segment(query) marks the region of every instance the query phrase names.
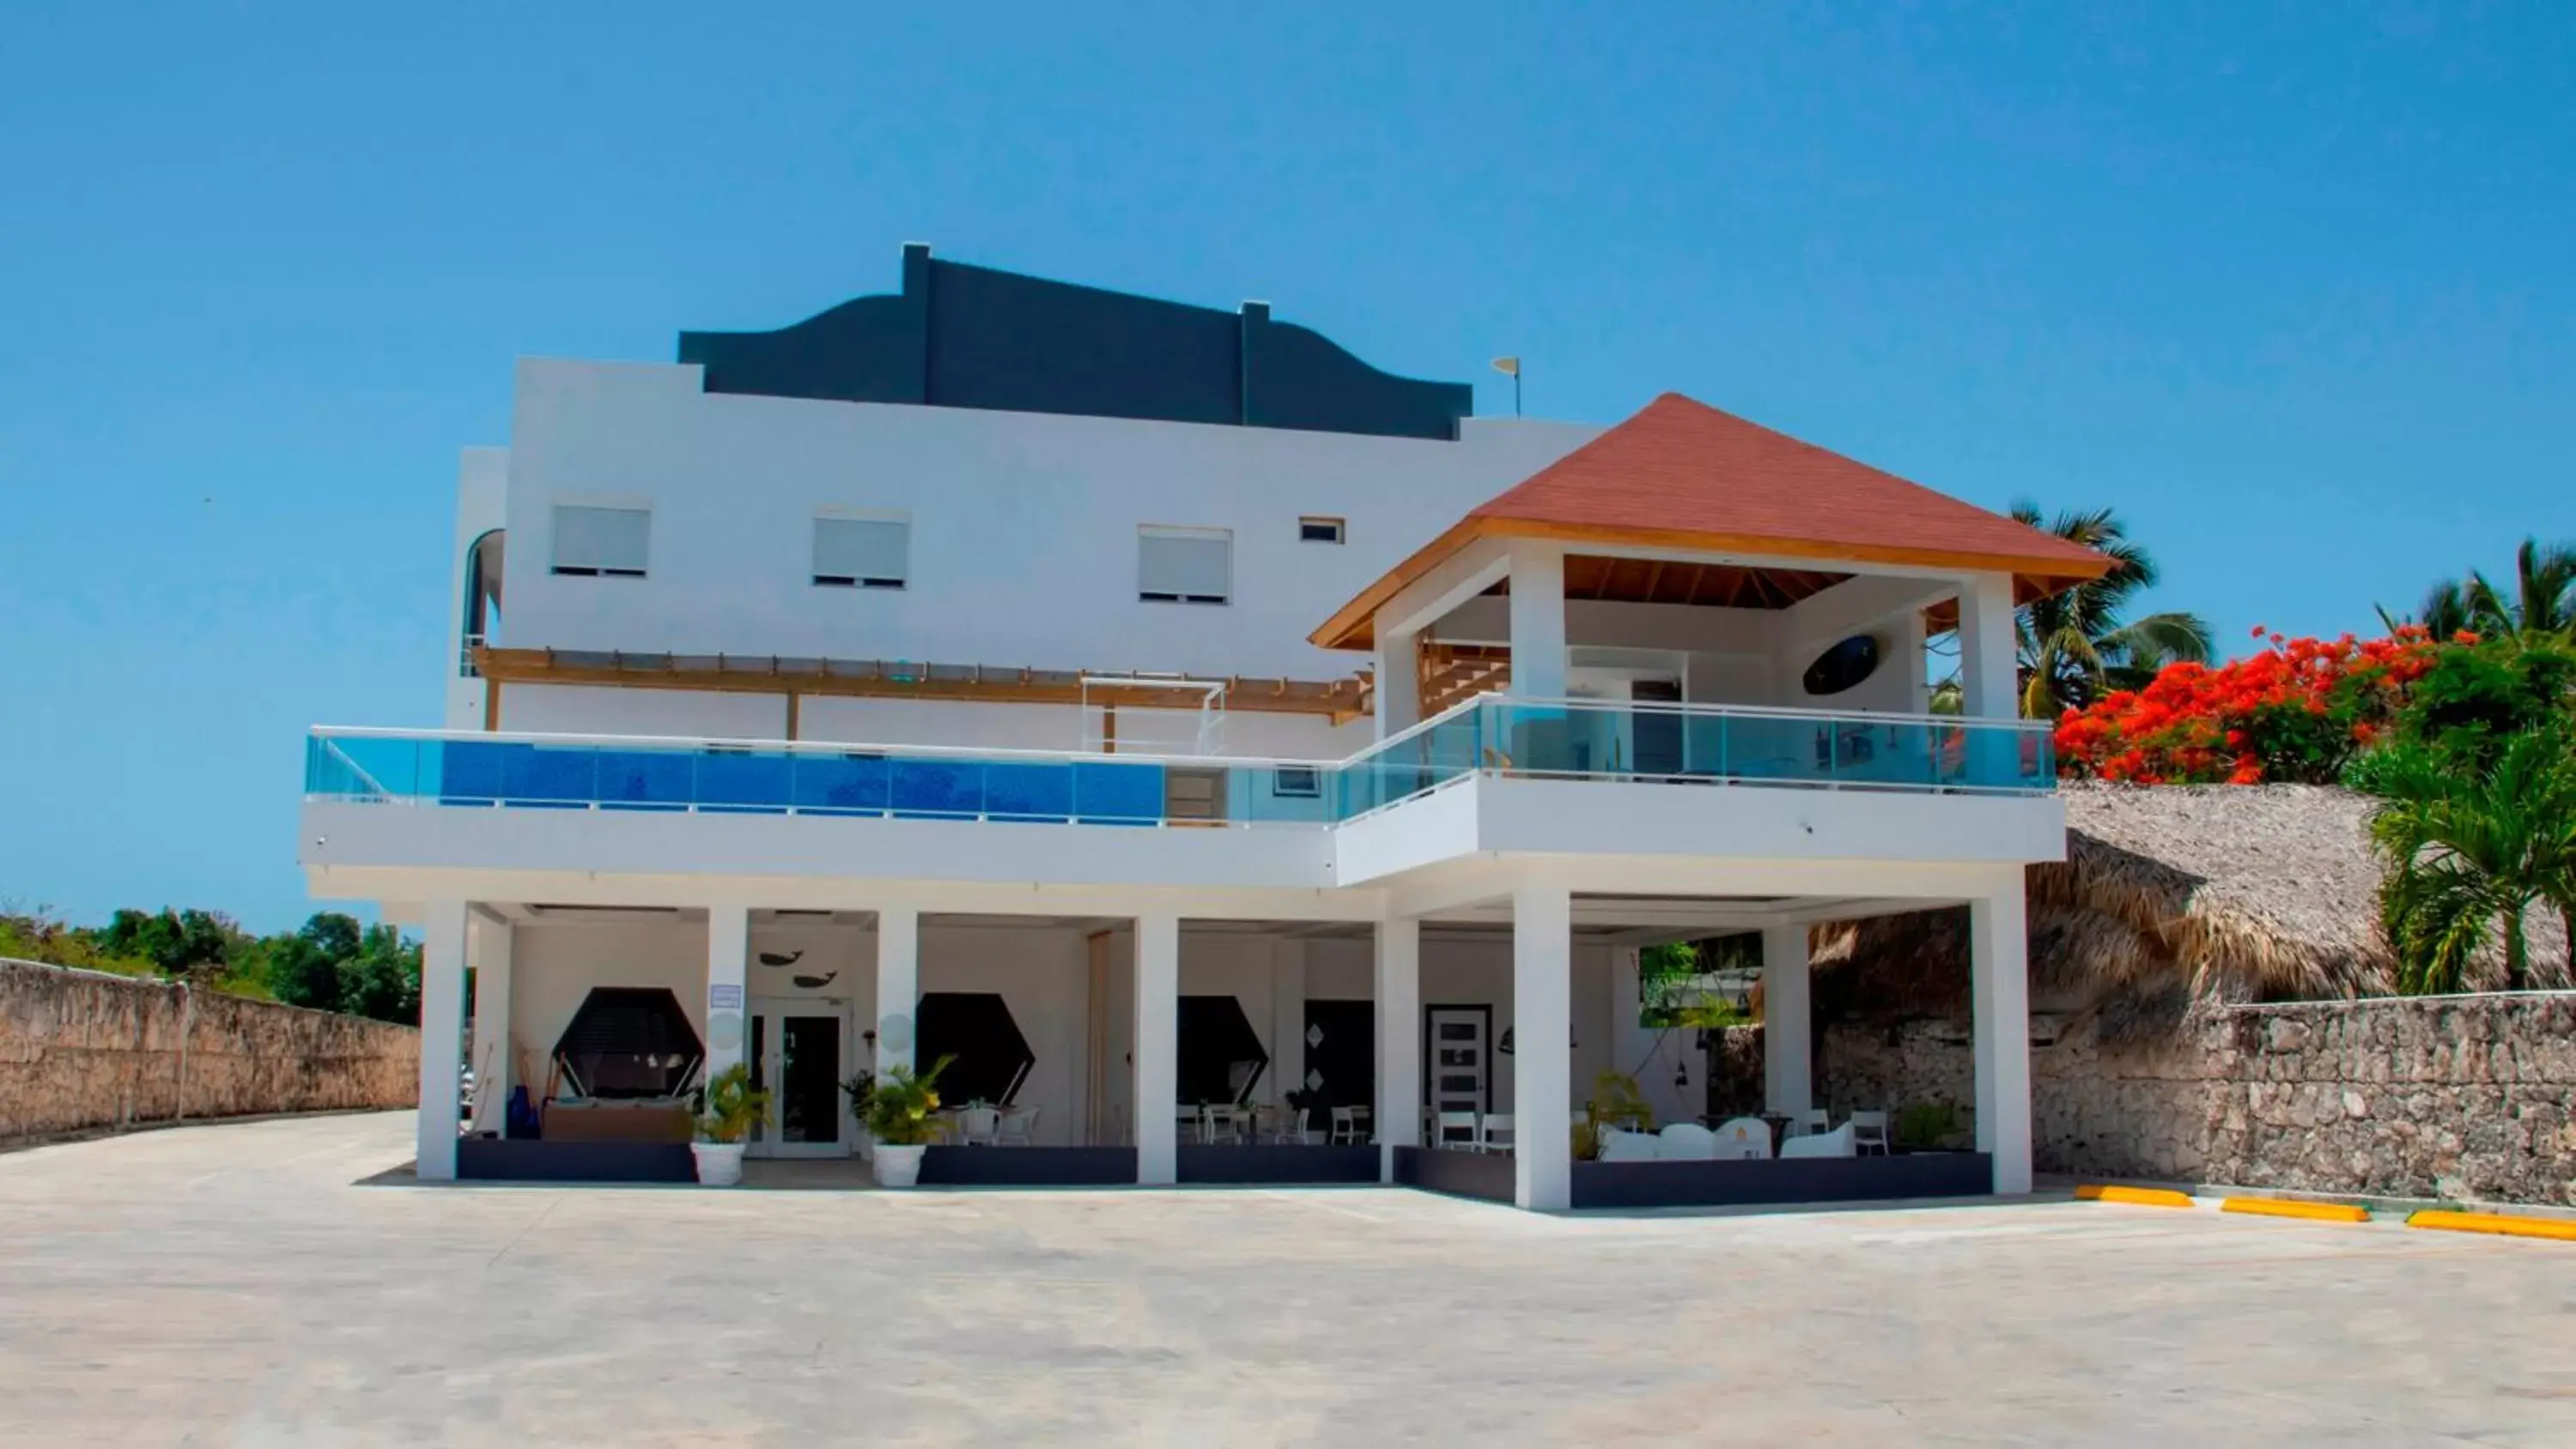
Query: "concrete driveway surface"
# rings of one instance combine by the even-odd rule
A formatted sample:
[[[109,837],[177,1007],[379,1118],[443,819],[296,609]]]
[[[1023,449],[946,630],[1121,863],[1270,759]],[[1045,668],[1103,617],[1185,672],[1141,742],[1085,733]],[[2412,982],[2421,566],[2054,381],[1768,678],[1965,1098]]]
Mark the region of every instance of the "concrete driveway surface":
[[[368,1182],[408,1160],[408,1113],[205,1126],[0,1154],[0,1444],[1379,1444],[2576,1444],[2576,1245],[2068,1203],[1710,1217],[1541,1217],[1393,1189],[917,1193],[421,1187]]]

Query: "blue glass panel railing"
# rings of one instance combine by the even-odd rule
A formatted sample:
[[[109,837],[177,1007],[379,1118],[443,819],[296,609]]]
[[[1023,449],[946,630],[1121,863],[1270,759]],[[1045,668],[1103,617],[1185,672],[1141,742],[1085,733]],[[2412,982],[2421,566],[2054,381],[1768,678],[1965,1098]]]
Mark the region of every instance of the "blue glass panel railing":
[[[489,808],[782,813],[1142,826],[1178,824],[1327,826],[1413,799],[1475,774],[1866,789],[2038,793],[2054,788],[2053,744],[2046,726],[2010,721],[1573,701],[1535,702],[1487,697],[1460,706],[1338,764],[959,752],[703,742],[316,731],[306,742],[306,794],[348,800],[414,800]]]

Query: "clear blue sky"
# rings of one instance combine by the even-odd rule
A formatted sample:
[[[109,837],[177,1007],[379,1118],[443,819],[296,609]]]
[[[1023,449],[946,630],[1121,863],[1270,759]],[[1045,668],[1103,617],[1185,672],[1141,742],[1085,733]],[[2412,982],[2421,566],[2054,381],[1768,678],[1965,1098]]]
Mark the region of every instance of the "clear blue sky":
[[[1257,296],[1392,370],[1479,380],[1482,411],[1510,407],[1487,358],[1524,354],[1532,412],[1607,422],[1674,388],[1982,503],[2113,504],[2166,566],[2158,603],[2204,611],[2232,646],[2254,625],[2357,630],[2443,572],[2503,564],[2521,534],[2576,535],[2576,12],[2562,5],[1905,7],[1684,4],[1227,6],[1009,6],[35,6],[12,16],[0,64],[0,899],[96,918],[118,904],[213,906],[274,929],[310,910],[292,862],[302,729],[315,722],[433,725],[452,641],[447,559],[457,448],[504,441],[514,355],[669,359],[676,330],[771,327],[895,282],[898,243],[926,239],[944,256],[1219,306]]]

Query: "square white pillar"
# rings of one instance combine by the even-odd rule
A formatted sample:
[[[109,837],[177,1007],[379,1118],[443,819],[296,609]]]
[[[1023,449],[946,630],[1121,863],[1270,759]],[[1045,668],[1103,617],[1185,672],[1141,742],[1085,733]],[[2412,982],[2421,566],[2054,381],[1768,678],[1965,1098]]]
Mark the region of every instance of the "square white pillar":
[[[1375,738],[1382,740],[1413,726],[1420,718],[1419,636],[1414,633],[1398,633],[1384,629],[1382,621],[1378,628],[1373,662]]]
[[[1959,632],[1961,656],[1962,712],[1968,716],[2011,719],[2019,715],[2016,625],[2012,577],[2007,574],[1978,574],[1960,589],[1959,600]]]
[[[1287,1093],[1302,1088],[1306,1070],[1305,1057],[1306,948],[1302,940],[1282,936],[1272,941],[1271,1063],[1265,1096],[1268,1101],[1284,1105]]]
[[[1136,918],[1134,1015],[1135,1133],[1138,1183],[1145,1185],[1169,1185],[1176,1181],[1178,930],[1178,916],[1163,914]]]
[[[447,900],[428,903],[424,930],[419,1047],[419,1102],[417,1116],[416,1173],[421,1181],[447,1181],[456,1178],[464,1020],[464,983],[469,905],[463,901]]]
[[[1564,887],[1524,887],[1513,891],[1513,1010],[1514,1016],[1515,1202],[1530,1210],[1561,1210],[1571,1206],[1571,922],[1569,893]]]
[[[1995,1193],[2027,1193],[2032,1185],[2032,1139],[2030,1082],[2027,937],[2022,871],[2015,867],[2008,887],[1970,902],[1970,924],[1977,1148],[1992,1155]]]
[[[877,1039],[873,1070],[882,1075],[897,1066],[916,1069],[916,1014],[919,996],[918,977],[919,915],[915,909],[904,907],[881,907],[877,910],[875,1007]]]
[[[1797,924],[1764,928],[1762,935],[1764,1010],[1763,1050],[1766,1110],[1776,1114],[1795,1115],[1813,1107],[1811,984],[1808,926]]]
[[[1394,1182],[1395,1148],[1420,1146],[1422,1030],[1419,921],[1408,917],[1378,921],[1375,931],[1374,984],[1375,1058],[1375,1101],[1372,1115],[1381,1152],[1381,1182]]]
[[[1566,641],[1564,583],[1564,556],[1560,548],[1525,544],[1512,549],[1509,567],[1509,606],[1510,694],[1525,699],[1560,699],[1566,697]]]
[[[468,917],[467,948],[475,985],[471,1052],[467,1060],[476,1077],[476,1108],[472,1130],[498,1132],[505,1128],[508,1096],[515,1077],[516,1065],[511,1025],[513,926],[478,914]]]
[[[706,1078],[710,1081],[744,1060],[745,1032],[745,990],[749,921],[748,908],[737,904],[708,907],[707,965],[705,1011],[707,1043]]]

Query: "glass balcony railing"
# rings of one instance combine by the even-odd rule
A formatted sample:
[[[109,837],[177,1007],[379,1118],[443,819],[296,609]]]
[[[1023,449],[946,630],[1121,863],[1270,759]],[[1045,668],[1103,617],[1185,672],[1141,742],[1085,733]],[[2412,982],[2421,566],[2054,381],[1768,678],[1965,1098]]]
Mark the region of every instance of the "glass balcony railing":
[[[1426,794],[1472,774],[1649,782],[2032,794],[2054,788],[2051,736],[2044,724],[1922,716],[1840,715],[1713,706],[1517,700],[1490,696],[1465,703],[1341,763],[959,751],[925,748],[317,729],[308,737],[305,790],[308,797],[481,807],[877,817],[1137,826],[1330,825]]]

